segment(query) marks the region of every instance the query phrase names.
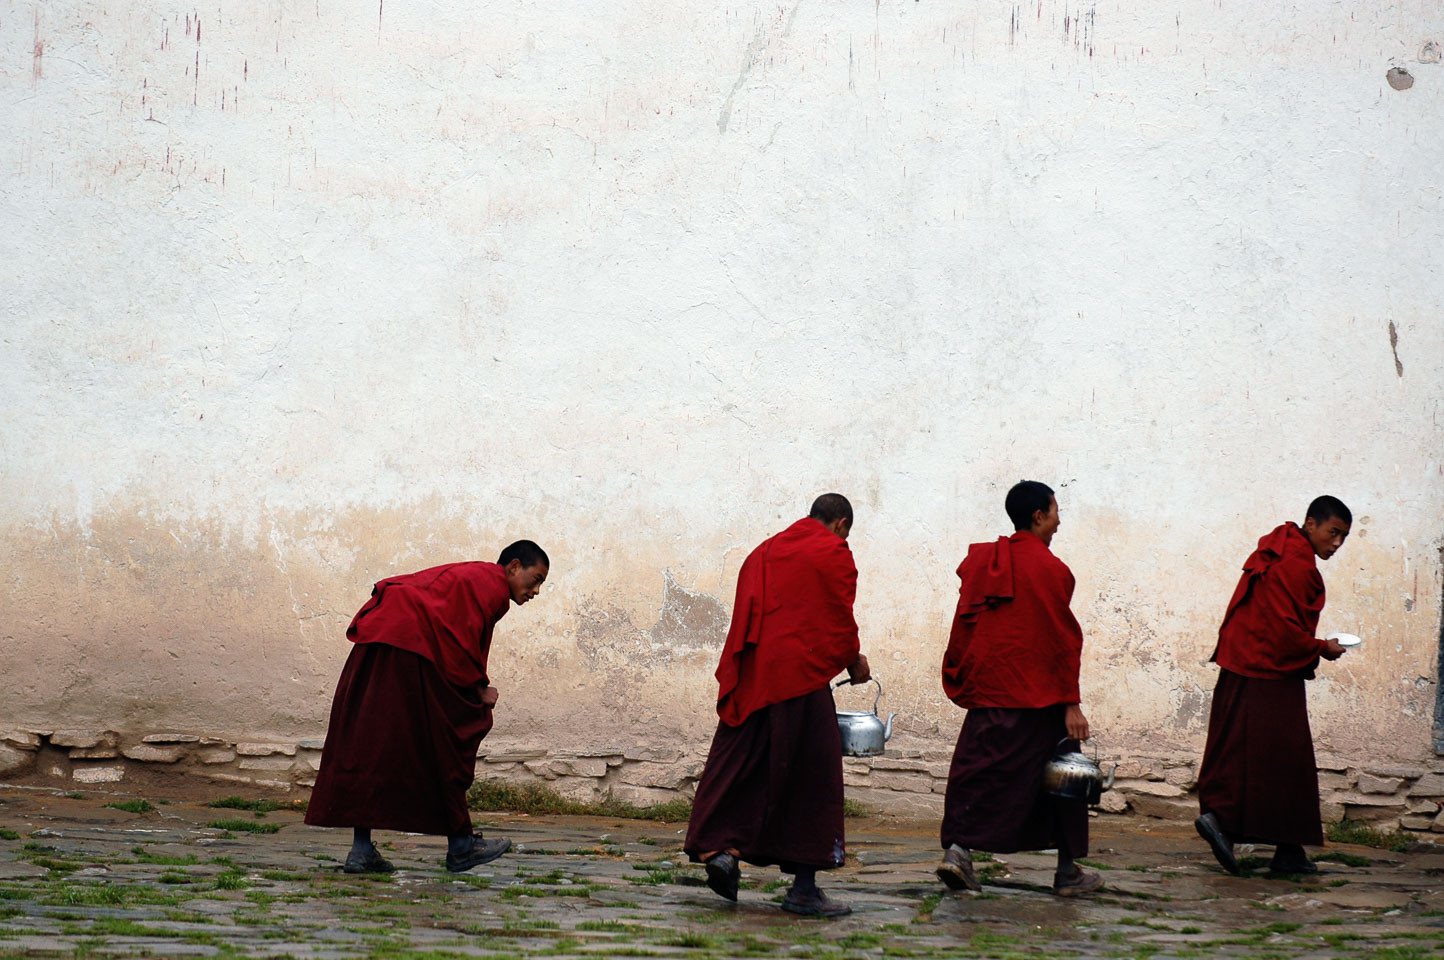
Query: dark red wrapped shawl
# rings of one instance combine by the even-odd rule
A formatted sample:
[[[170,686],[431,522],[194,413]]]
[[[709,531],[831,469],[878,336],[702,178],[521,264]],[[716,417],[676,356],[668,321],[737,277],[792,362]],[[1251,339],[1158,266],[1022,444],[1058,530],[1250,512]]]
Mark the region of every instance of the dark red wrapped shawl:
[[[858,629],[853,614],[857,572],[848,544],[816,519],[804,518],[758,546],[745,560],[740,571],[730,628],[715,675],[719,683],[717,710],[722,722],[736,727],[756,710],[818,690],[858,659],[859,647]]]
[[[1080,702],[1079,675],[1083,635],[1069,607],[1075,582],[1070,570],[1038,536],[1026,530],[990,543],[974,543],[958,570],[960,595],[941,674],[946,695],[961,707],[1037,708]]]

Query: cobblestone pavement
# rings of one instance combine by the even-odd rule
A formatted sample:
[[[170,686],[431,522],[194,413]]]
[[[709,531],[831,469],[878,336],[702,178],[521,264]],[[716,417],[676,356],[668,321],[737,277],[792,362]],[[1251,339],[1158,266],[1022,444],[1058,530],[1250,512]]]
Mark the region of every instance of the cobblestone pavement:
[[[1095,821],[1093,864],[1103,869],[1108,889],[1091,899],[1063,901],[1048,894],[1052,858],[1041,854],[1008,855],[979,865],[986,873],[984,894],[945,894],[931,873],[938,854],[932,824],[865,819],[849,821],[849,865],[822,878],[832,896],[853,906],[853,916],[832,921],[793,917],[777,909],[784,878],[774,870],[746,868],[741,903],[728,905],[702,886],[701,871],[679,855],[683,825],[598,818],[482,815],[487,834],[513,837],[515,852],[468,875],[443,870],[444,842],[438,838],[378,832],[381,848],[400,868],[388,878],[348,877],[338,869],[349,839],[343,832],[308,828],[293,809],[260,813],[150,797],[156,808],[135,813],[105,805],[131,798],[91,791],[80,797],[36,789],[0,788],[0,957],[67,955],[309,957],[646,956],[709,957],[1185,957],[1218,956],[1444,958],[1444,853],[1391,853],[1364,847],[1330,846],[1317,876],[1305,878],[1224,875],[1186,824],[1115,818]]]

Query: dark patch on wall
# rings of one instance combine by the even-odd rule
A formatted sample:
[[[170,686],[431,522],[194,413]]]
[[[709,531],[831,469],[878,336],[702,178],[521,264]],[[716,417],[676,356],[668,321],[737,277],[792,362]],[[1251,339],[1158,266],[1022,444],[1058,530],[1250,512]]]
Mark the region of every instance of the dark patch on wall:
[[[669,572],[664,572],[664,596],[658,620],[649,630],[637,626],[624,609],[612,604],[603,605],[591,600],[577,609],[576,645],[593,671],[608,673],[614,680],[642,682],[651,671],[681,662],[708,663],[723,643],[730,618],[728,612],[716,598],[689,590],[676,582]]]
[[[1395,323],[1391,320],[1388,324],[1389,339],[1394,361],[1397,376],[1402,378],[1404,369],[1398,353],[1398,335]]]
[[[1438,755],[1444,755],[1444,578],[1441,578],[1441,597],[1439,633],[1436,654],[1436,694],[1432,734],[1434,752]],[[1444,563],[1444,538],[1441,538],[1441,545],[1439,549],[1441,563]]]
[[[1393,89],[1401,91],[1411,88],[1414,84],[1414,79],[1407,69],[1400,67],[1392,67],[1386,74],[1386,79],[1388,83]]]
[[[658,621],[650,630],[652,641],[667,647],[686,647],[721,648],[730,622],[729,613],[717,599],[705,594],[691,591],[677,583],[670,571],[664,571],[664,598]]]
[[[585,604],[577,610],[576,646],[594,670],[617,667],[642,657],[646,652],[646,635],[634,625],[626,611],[615,605],[600,606],[593,601]]]
[[[1179,730],[1186,731],[1205,729],[1211,702],[1211,693],[1195,686],[1192,690],[1185,691],[1181,696],[1175,716]]]

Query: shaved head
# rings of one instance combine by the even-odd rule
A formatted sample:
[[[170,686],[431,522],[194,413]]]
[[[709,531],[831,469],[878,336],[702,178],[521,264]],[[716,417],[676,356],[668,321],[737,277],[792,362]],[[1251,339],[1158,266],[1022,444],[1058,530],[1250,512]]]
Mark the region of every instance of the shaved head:
[[[549,560],[544,550],[537,544],[530,540],[519,540],[507,546],[499,556],[497,563],[505,568],[512,560],[520,561],[522,568],[530,568],[539,564],[545,567],[549,567]]]
[[[1352,514],[1348,507],[1339,499],[1332,496],[1324,495],[1316,498],[1310,503],[1306,515],[1306,521],[1311,518],[1318,524],[1322,524],[1332,519],[1342,520],[1347,525],[1352,525]]]
[[[1045,484],[1037,481],[1024,480],[1011,487],[1005,499],[1005,510],[1017,530],[1021,531],[1031,529],[1036,511],[1041,511],[1045,514],[1050,512],[1054,491]]]
[[[846,520],[850,526],[854,518],[852,506],[846,497],[837,493],[827,493],[818,497],[813,503],[808,516],[827,525],[839,520]]]

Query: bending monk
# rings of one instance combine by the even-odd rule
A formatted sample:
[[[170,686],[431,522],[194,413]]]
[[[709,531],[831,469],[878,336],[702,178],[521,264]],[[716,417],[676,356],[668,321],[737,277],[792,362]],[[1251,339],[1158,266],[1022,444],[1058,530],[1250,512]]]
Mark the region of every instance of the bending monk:
[[[1017,532],[994,542],[972,544],[959,569],[960,597],[941,674],[946,695],[967,712],[952,759],[941,831],[944,856],[936,874],[950,889],[982,890],[970,860],[972,849],[1001,853],[1057,847],[1054,894],[1070,896],[1101,889],[1101,876],[1078,867],[1073,860],[1087,854],[1088,826],[1086,802],[1048,797],[1042,787],[1044,769],[1062,739],[1087,740],[1091,731],[1080,706],[1079,675],[1083,636],[1069,606],[1075,582],[1069,568],[1048,549],[1060,522],[1057,502],[1050,487],[1033,480],[1014,485],[1005,498],[1005,509]]]
[[[1233,874],[1241,872],[1232,845],[1241,841],[1276,845],[1270,869],[1283,874],[1316,872],[1302,846],[1323,844],[1317,772],[1309,723],[1304,681],[1313,678],[1320,658],[1335,660],[1346,651],[1336,642],[1314,637],[1325,600],[1325,588],[1315,557],[1327,560],[1344,544],[1353,521],[1349,509],[1336,497],[1321,496],[1311,503],[1302,529],[1289,521],[1262,538],[1248,560],[1226,611],[1213,657],[1220,669],[1212,703],[1198,786],[1201,815],[1194,824],[1222,866]]]
[[[498,690],[488,682],[487,663],[494,627],[512,603],[523,604],[536,596],[548,574],[549,560],[539,545],[524,539],[505,548],[496,563],[474,562],[454,563],[380,581],[345,633],[354,644],[337,685],[320,768],[305,819],[309,825],[354,828],[353,845],[343,867],[346,873],[387,873],[395,869],[372,844],[373,828],[448,836],[447,868],[458,873],[495,859],[511,848],[508,838],[485,839],[473,830],[466,800],[481,740],[491,728]]]
[[[845,668],[854,684],[871,679],[866,658],[859,654],[858,630],[853,614],[857,573],[847,542],[853,519],[851,504],[840,494],[825,494],[814,502],[809,515],[758,546],[741,565],[731,625],[717,670],[719,723],[697,791],[684,848],[693,862],[705,862],[708,886],[726,899],[736,901],[741,860],[760,866],[775,864],[796,878],[782,901],[783,910],[806,915],[840,916],[851,909],[828,899],[816,885],[815,872],[844,864],[844,834],[841,744],[830,680]]]

